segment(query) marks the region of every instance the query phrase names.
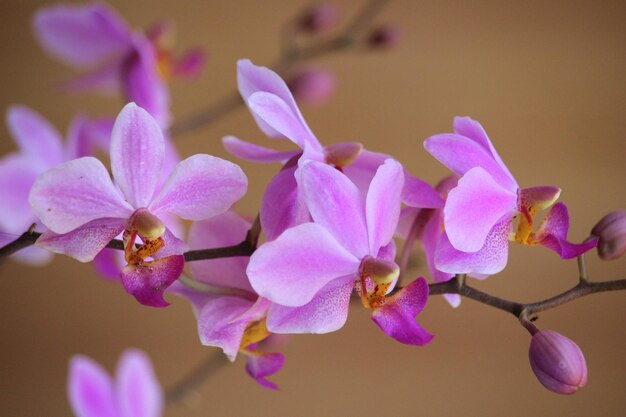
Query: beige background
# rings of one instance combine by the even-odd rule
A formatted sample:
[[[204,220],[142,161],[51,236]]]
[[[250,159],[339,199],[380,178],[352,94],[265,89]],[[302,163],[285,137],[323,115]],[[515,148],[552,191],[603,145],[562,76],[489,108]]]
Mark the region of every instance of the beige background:
[[[340,84],[336,96],[324,107],[302,109],[310,125],[324,144],[355,139],[370,148],[392,153],[415,174],[434,182],[447,172],[422,149],[422,141],[431,134],[450,131],[453,115],[469,115],[481,121],[521,186],[558,184],[572,216],[571,240],[581,241],[595,222],[608,211],[624,206],[626,116],[626,7],[619,2],[541,1],[442,1],[422,2],[392,1],[378,20],[398,23],[405,35],[402,43],[394,52],[334,55],[318,62],[336,73]],[[512,316],[466,299],[456,311],[435,296],[418,320],[437,337],[425,348],[405,347],[383,336],[362,308],[354,308],[344,330],[326,336],[293,336],[282,347],[288,361],[275,379],[283,392],[264,391],[243,373],[243,361],[221,368],[186,406],[168,407],[166,416],[523,416],[623,416],[625,411],[626,347],[624,292],[590,296],[541,315],[538,326],[559,331],[576,341],[587,355],[590,384],[575,396],[563,397],[544,390],[532,375],[527,358],[529,337]],[[199,344],[191,311],[183,299],[162,310],[141,307],[118,286],[97,278],[90,267],[59,255],[47,269],[31,269],[9,261],[0,266],[0,414],[7,416],[69,416],[65,390],[67,361],[73,353],[89,354],[111,370],[122,350],[131,346],[144,348],[151,356],[164,387],[172,384],[214,351]],[[112,2],[134,27],[143,27],[165,15],[179,24],[179,47],[198,44],[208,48],[211,60],[198,82],[173,84],[173,112],[179,119],[235,89],[235,60],[246,56],[263,65],[271,62],[276,55],[279,24],[298,12],[306,1],[116,1]],[[56,87],[71,71],[43,55],[29,30],[32,13],[44,2],[7,0],[0,3],[0,50],[3,56],[0,68],[0,109],[17,102],[34,107],[64,131],[76,110],[98,115],[115,114],[123,104],[117,100],[94,97],[71,98],[57,93]],[[564,262],[545,248],[512,247],[507,270],[475,286],[491,293],[521,301],[538,301],[576,283],[576,261]],[[179,139],[182,155],[204,152],[226,157],[219,140],[225,133],[268,144],[244,109]],[[251,190],[238,207],[244,214],[255,215],[263,188],[277,167],[241,163],[251,181]],[[592,253],[588,264],[594,280],[624,278],[626,260],[603,264]],[[1,130],[0,152],[15,148],[5,128]],[[353,13],[362,2],[340,1],[344,13]]]

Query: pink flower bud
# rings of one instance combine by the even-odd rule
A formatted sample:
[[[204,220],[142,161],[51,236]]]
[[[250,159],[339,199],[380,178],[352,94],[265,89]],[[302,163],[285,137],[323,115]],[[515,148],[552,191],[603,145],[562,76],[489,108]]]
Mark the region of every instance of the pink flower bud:
[[[543,330],[533,334],[529,350],[529,356],[531,368],[542,385],[551,391],[561,394],[572,394],[587,383],[587,369],[585,359],[581,350],[573,341],[558,333],[550,330]]]
[[[370,47],[375,48],[391,48],[396,46],[400,42],[401,38],[401,32],[397,26],[389,24],[378,27],[371,31],[367,39],[367,43]]]
[[[303,31],[314,33],[318,33],[332,28],[337,22],[340,14],[336,5],[331,3],[322,3],[312,7],[302,15],[298,23],[298,27]]]
[[[288,84],[295,98],[300,102],[311,105],[319,105],[326,101],[333,94],[336,89],[336,81],[335,77],[331,72],[321,69],[312,67],[301,70],[292,78]]]
[[[626,210],[618,210],[605,215],[592,229],[591,234],[600,237],[597,248],[600,259],[611,260],[621,257],[626,251]]]

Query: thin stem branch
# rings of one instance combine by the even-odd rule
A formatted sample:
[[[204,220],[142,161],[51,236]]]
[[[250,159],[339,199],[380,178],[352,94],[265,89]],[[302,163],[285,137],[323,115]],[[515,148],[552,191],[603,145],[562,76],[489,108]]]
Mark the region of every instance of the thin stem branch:
[[[165,392],[165,400],[168,404],[181,402],[186,398],[188,394],[194,391],[199,387],[212,375],[228,362],[225,357],[220,351],[216,351],[196,367],[194,368],[182,379]]]

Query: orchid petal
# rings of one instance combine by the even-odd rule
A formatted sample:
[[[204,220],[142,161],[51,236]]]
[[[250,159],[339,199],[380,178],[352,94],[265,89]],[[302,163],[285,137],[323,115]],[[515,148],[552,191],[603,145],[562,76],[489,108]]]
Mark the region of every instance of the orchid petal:
[[[319,291],[330,282],[340,277],[357,273],[360,260],[343,248],[327,230],[319,224],[306,223],[285,231],[278,239],[266,243],[259,247],[251,257],[247,272],[252,286],[258,294],[276,303],[287,306],[294,307],[302,306],[310,302]]]
[[[397,226],[400,213],[402,192],[404,184],[404,171],[402,166],[396,161],[392,159],[388,159],[384,164],[379,167],[370,185],[366,200],[366,215],[370,254],[376,254],[381,247],[387,245],[390,241]]]
[[[120,275],[122,267],[126,264],[123,251],[107,248],[103,248],[95,257],[93,261],[93,267],[100,276],[105,279],[119,282],[121,279]]]
[[[266,388],[274,390],[278,390],[278,386],[274,383],[266,379],[267,376],[270,376],[278,372],[284,364],[285,358],[281,353],[264,353],[248,352],[248,361],[246,364],[246,371],[257,383]]]
[[[35,111],[25,106],[11,106],[7,113],[7,124],[14,140],[21,150],[31,158],[35,158],[37,160],[31,160],[30,164],[42,166],[43,170],[58,164],[64,160],[63,155],[63,150],[62,139],[59,133],[48,121]]]
[[[321,146],[306,125],[298,117],[284,100],[274,94],[266,92],[254,92],[248,99],[247,103],[251,111],[268,125],[303,149],[304,149],[307,143],[320,153],[323,152]]]
[[[359,259],[369,253],[369,247],[363,197],[355,185],[343,174],[337,170],[323,163],[310,161],[298,170],[298,182],[303,191],[306,204],[315,222],[325,227],[335,238],[339,243]]]
[[[542,210],[546,209],[553,205],[559,197],[561,192],[560,188],[552,186],[540,186],[538,187],[524,188],[519,191],[519,202],[520,210],[525,210],[527,211],[531,208]]]
[[[514,211],[517,205],[517,194],[503,188],[482,168],[477,167],[468,171],[459,181],[457,186],[449,192],[444,211],[444,222],[446,231],[451,243],[456,249],[466,252],[475,252],[481,249],[490,230],[502,217],[507,215],[513,217]]]
[[[124,67],[125,61],[114,61],[87,73],[75,77],[67,81],[62,84],[62,89],[67,92],[73,94],[82,94],[90,92],[94,92],[102,94],[110,94],[117,93],[122,88],[122,81],[119,76]]]
[[[92,67],[116,57],[121,57],[129,49],[130,32],[125,23],[110,7],[103,3],[95,3],[82,6],[59,5],[45,8],[37,12],[34,19],[35,32],[40,43],[51,54],[70,65],[80,67]]]
[[[347,319],[350,301],[350,296],[354,287],[354,275],[347,276],[330,282],[316,294],[310,302],[300,307],[287,307],[273,303],[268,311],[267,322],[268,330],[273,333],[282,333],[291,334],[306,333],[321,334],[335,331],[343,327]]]
[[[411,175],[406,172],[404,180],[404,186],[402,194],[402,201],[409,206],[421,208],[443,208],[444,204],[444,201],[436,190],[428,183],[418,178]]]
[[[93,220],[107,217],[128,218],[134,210],[122,197],[113,184],[106,169],[99,160],[92,157],[85,157],[64,163],[53,168],[38,177],[31,190],[29,200],[32,209],[43,224],[56,233],[63,234]]]
[[[510,191],[515,192],[518,187],[516,182],[510,177],[510,173],[504,171],[497,161],[493,159],[491,153],[478,143],[469,138],[455,134],[440,134],[428,138],[424,143],[424,148],[440,162],[456,174],[461,175],[465,174],[474,167],[480,167],[490,174],[499,185]]]
[[[116,409],[112,383],[111,379],[105,370],[98,364],[87,357],[77,355],[71,358],[70,365],[68,383],[68,394],[71,407],[74,413],[78,417],[119,417]]]
[[[100,251],[102,251],[109,242],[124,230],[126,219],[114,218],[101,218],[89,222],[65,234],[58,234],[51,231],[44,232],[38,239],[36,243],[37,246],[55,253],[65,254],[82,262],[89,262],[93,260]]]
[[[179,163],[152,202],[150,208],[153,213],[170,213],[175,214],[185,219],[197,221],[212,217],[225,212],[247,192],[247,178],[240,167],[230,162],[213,156],[202,154],[196,154]]]
[[[136,350],[130,350],[123,353],[118,365],[116,376],[116,391],[118,403],[120,411],[120,417],[160,417],[163,406],[163,395],[159,384],[149,359],[143,352]]]
[[[574,258],[596,247],[598,242],[597,238],[587,240],[579,244],[575,244],[567,241],[567,235],[569,228],[569,216],[567,207],[564,203],[560,202],[553,206],[546,216],[535,234],[534,242],[545,246],[554,251],[563,259],[569,259]]]
[[[282,162],[290,159],[299,153],[299,151],[285,151],[283,152],[268,148],[244,141],[233,136],[225,136],[222,140],[224,146],[230,154],[246,161],[266,163],[271,162]]]
[[[0,230],[12,234],[19,235],[25,232],[37,219],[30,207],[28,201],[29,193],[32,186],[40,172],[38,167],[33,166],[33,162],[28,155],[14,153],[5,157],[0,160],[0,200]]]
[[[363,195],[366,195],[369,186],[379,166],[383,164],[386,160],[392,158],[388,155],[363,149],[352,163],[342,168],[343,173],[356,185]]]
[[[172,70],[172,74],[181,78],[192,79],[198,76],[205,66],[207,59],[207,55],[203,49],[199,48],[195,48],[185,52],[181,57],[180,57],[175,60]]]
[[[170,304],[163,299],[163,292],[174,282],[179,278],[183,271],[184,265],[184,257],[180,254],[145,262],[140,265],[128,265],[123,268],[121,272],[122,283],[126,292],[134,296],[141,304],[154,307],[165,307]]]
[[[147,207],[152,198],[161,174],[164,152],[164,141],[162,132],[155,120],[145,110],[133,103],[129,103],[122,110],[118,116],[113,127],[110,148],[111,165],[114,181],[125,195],[128,202],[135,208]]]
[[[35,246],[31,246],[21,250],[15,254],[11,255],[11,258],[23,264],[31,266],[40,267],[45,266],[51,262],[53,258],[53,253],[36,247]]]
[[[450,242],[446,233],[442,235],[437,245],[435,256],[435,267],[440,271],[452,274],[459,274],[463,273],[476,275],[481,274],[481,278],[502,271],[506,265],[508,257],[508,237],[511,230],[511,219],[507,217],[502,219],[494,225],[487,235],[483,247],[478,251],[470,253],[460,251],[454,248]]]
[[[428,284],[424,278],[419,278],[413,281],[403,288],[397,293],[385,299],[386,303],[372,311],[372,319],[381,329],[385,334],[402,343],[411,345],[422,346],[428,343],[432,340],[433,336],[420,326],[415,320],[416,316],[422,311],[426,304],[429,290]]]

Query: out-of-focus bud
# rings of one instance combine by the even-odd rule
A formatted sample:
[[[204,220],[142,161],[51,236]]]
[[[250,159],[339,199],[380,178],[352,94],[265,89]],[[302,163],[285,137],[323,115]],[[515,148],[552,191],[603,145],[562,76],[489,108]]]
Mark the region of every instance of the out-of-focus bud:
[[[391,24],[387,24],[374,29],[369,33],[366,41],[369,47],[375,48],[386,49],[394,47],[400,42],[402,35],[400,29],[396,26]]]
[[[591,234],[599,238],[597,249],[600,258],[606,260],[612,260],[621,257],[626,251],[626,210],[618,210],[605,215],[592,229]]]
[[[310,7],[301,17],[298,22],[298,28],[304,32],[317,33],[325,31],[335,26],[340,15],[338,7],[334,4],[330,3],[321,3]]]
[[[299,70],[288,83],[288,85],[295,98],[300,102],[311,105],[319,105],[324,103],[336,91],[336,80],[334,74],[329,71],[317,68],[309,67]]]
[[[531,368],[542,385],[551,391],[561,394],[572,394],[587,383],[587,368],[584,356],[579,347],[571,340],[556,332],[548,330],[542,330],[535,333],[532,338],[529,351],[529,356]]]
[[[160,49],[170,50],[174,47],[176,39],[176,26],[169,20],[161,20],[149,27],[146,31],[146,35],[153,45],[157,46]]]
[[[201,48],[196,48],[187,52],[173,63],[172,74],[185,78],[193,78],[199,75],[205,65],[207,58],[206,54]]]

